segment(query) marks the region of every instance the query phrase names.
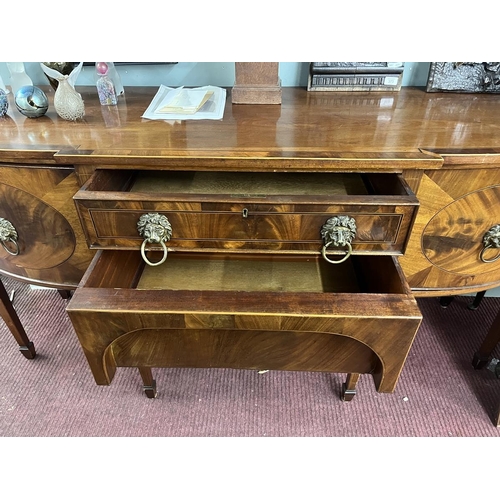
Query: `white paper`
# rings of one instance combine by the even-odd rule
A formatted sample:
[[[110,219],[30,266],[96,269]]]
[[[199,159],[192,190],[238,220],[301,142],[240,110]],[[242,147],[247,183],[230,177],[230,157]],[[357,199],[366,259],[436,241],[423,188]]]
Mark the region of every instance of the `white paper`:
[[[209,86],[199,87],[192,90],[201,91],[212,91],[213,95],[209,99],[196,113],[190,114],[160,113],[156,110],[166,105],[175,98],[183,87],[179,88],[173,88],[161,85],[158,91],[152,100],[149,106],[141,117],[152,120],[165,120],[169,121],[184,120],[201,120],[205,119],[214,120],[219,120],[223,117],[226,99],[226,90],[219,87]]]

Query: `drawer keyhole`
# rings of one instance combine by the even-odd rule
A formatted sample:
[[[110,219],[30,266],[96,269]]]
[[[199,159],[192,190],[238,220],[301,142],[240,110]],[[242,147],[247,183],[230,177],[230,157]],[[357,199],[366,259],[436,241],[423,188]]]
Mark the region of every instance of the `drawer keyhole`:
[[[249,210],[246,208],[245,207],[242,211],[242,216],[243,218],[247,218],[249,213]]]

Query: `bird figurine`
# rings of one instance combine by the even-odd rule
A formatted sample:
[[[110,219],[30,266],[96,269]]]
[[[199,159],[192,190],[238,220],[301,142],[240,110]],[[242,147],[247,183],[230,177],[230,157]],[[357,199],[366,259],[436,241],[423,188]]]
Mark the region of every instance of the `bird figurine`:
[[[58,115],[65,120],[74,121],[83,118],[85,111],[84,102],[80,94],[75,89],[74,87],[84,62],[80,62],[69,75],[64,75],[58,71],[41,63],[40,64],[45,74],[59,82],[57,89],[54,96],[54,106]]]

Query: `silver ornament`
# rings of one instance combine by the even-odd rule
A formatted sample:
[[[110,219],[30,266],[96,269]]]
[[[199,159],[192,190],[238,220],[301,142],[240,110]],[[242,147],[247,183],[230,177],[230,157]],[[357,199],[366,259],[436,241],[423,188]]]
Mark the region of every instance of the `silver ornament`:
[[[0,89],[0,117],[1,117],[7,114],[8,108],[8,97],[6,93],[3,89]]]
[[[48,108],[48,99],[45,93],[39,87],[27,85],[20,88],[15,95],[15,104],[20,113],[30,118],[36,118],[44,115]]]

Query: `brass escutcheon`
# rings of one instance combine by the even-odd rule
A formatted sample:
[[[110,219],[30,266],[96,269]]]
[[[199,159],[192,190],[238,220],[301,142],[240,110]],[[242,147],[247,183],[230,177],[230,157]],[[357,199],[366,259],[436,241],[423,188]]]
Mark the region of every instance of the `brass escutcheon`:
[[[327,220],[325,224],[322,226],[321,233],[324,243],[321,253],[324,259],[328,262],[334,264],[338,264],[343,262],[348,259],[352,252],[352,240],[355,238],[357,229],[355,219],[349,216],[343,215],[333,217]],[[332,260],[327,257],[326,252],[327,248],[332,245],[339,247],[348,247],[345,255],[342,259],[335,261]]]
[[[17,241],[18,237],[17,231],[10,221],[6,219],[0,217],[0,242],[3,247],[9,254],[14,255],[19,255],[19,246]],[[6,242],[10,242],[14,246],[14,250],[11,250],[6,244]]]
[[[137,223],[137,229],[140,235],[144,240],[141,246],[141,254],[144,261],[151,266],[157,266],[165,262],[168,252],[165,242],[170,240],[172,233],[171,224],[166,216],[155,213],[142,214]],[[148,244],[159,244],[162,246],[163,256],[161,260],[155,263],[148,260],[145,254],[146,246]]]
[[[487,263],[491,263],[497,261],[500,257],[500,250],[499,250],[494,258],[490,259],[486,259],[484,255],[487,250],[491,248],[495,248],[500,249],[500,228],[500,224],[496,224],[498,225],[493,226],[484,234],[483,239],[483,248],[480,253],[480,258],[482,262]]]

